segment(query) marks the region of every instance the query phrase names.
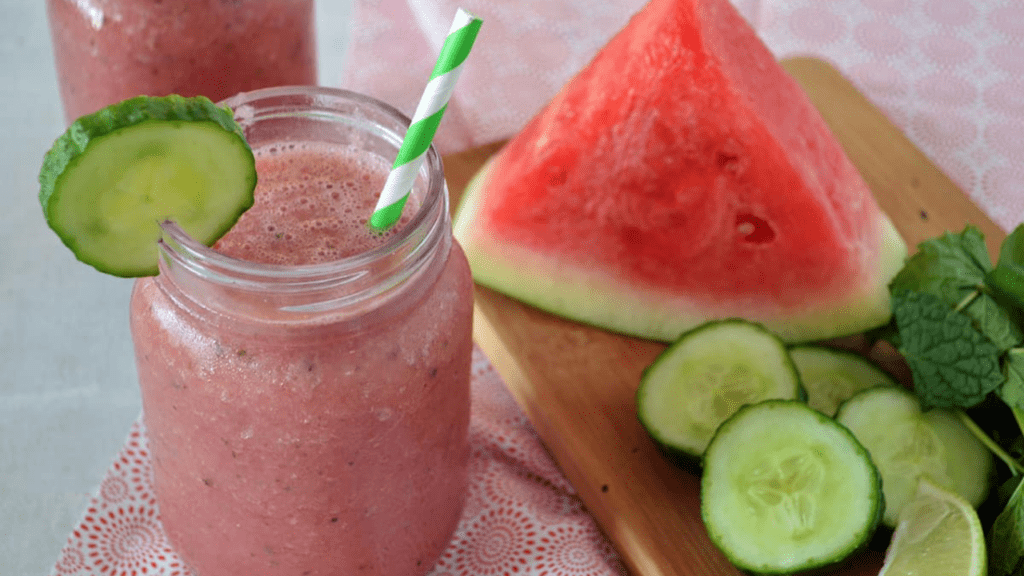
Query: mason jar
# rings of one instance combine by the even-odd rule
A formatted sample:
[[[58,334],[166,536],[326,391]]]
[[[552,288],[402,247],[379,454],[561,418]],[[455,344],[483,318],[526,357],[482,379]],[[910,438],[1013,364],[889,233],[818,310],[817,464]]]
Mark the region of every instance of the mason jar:
[[[67,122],[116,102],[139,95],[205,95],[215,102],[243,91],[282,85],[317,85],[314,0],[47,0],[47,10],[59,86]]]
[[[442,552],[459,521],[467,487],[472,284],[467,261],[452,235],[447,188],[439,155],[430,148],[401,221],[387,234],[372,233],[365,224],[410,120],[377,100],[345,91],[310,87],[285,87],[244,93],[228,100],[253,149],[259,178],[254,205],[212,249],[198,244],[172,223],[164,223],[158,276],[137,280],[132,295],[130,317],[143,403],[143,421],[154,468],[154,486],[162,524],[173,547],[199,576],[254,575],[345,575],[409,576],[427,572]]]

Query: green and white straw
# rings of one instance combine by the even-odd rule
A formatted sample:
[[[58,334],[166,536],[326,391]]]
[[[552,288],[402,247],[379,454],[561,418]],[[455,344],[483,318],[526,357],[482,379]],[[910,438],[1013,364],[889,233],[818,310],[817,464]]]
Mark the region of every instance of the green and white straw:
[[[398,221],[417,175],[454,89],[455,84],[462,70],[462,66],[472,47],[482,23],[481,19],[459,8],[441,50],[429,82],[422,96],[369,222],[372,229],[385,230]]]

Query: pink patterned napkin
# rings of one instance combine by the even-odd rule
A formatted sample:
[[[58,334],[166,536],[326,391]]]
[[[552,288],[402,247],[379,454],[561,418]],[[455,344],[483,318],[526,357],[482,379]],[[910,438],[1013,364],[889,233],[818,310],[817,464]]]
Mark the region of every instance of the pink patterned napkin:
[[[622,565],[570,486],[555,466],[512,397],[479,349],[474,350],[472,371],[471,480],[467,504],[459,528],[430,576],[483,576],[507,574],[565,576],[608,576],[625,574]],[[141,419],[134,424],[124,447],[115,459],[51,572],[51,576],[192,576],[167,541],[159,521],[159,510],[151,485],[151,466]]]
[[[832,62],[877,105],[990,216],[1005,229],[1011,229],[1024,218],[1024,197],[1019,183],[1024,181],[1024,3],[1016,0],[732,0],[777,57],[812,54]],[[640,0],[605,2],[578,0],[357,0],[350,57],[340,82],[344,87],[373,94],[411,113],[457,6],[462,6],[482,17],[485,22],[436,139],[442,154],[506,138],[520,129],[644,2]]]

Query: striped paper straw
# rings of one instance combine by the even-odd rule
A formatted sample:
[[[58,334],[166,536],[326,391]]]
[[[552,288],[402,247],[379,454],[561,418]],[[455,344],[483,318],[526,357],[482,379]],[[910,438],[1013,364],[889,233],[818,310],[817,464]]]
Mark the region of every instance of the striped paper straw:
[[[400,217],[407,198],[451,96],[456,82],[483,21],[459,7],[441,50],[429,82],[420,100],[410,125],[369,222],[372,229],[383,230],[393,225]]]

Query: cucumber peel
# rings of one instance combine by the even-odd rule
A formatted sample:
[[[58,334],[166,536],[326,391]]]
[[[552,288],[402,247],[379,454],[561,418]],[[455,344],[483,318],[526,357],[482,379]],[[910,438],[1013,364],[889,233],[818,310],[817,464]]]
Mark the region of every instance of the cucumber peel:
[[[205,97],[189,98],[174,95],[163,97],[142,96],[128,99],[76,120],[45,155],[39,176],[40,189],[39,198],[47,223],[79,260],[111,275],[126,277],[157,275],[159,221],[173,220],[194,239],[209,246],[228,231],[244,211],[253,205],[256,176],[254,155],[230,109],[219,107]]]

